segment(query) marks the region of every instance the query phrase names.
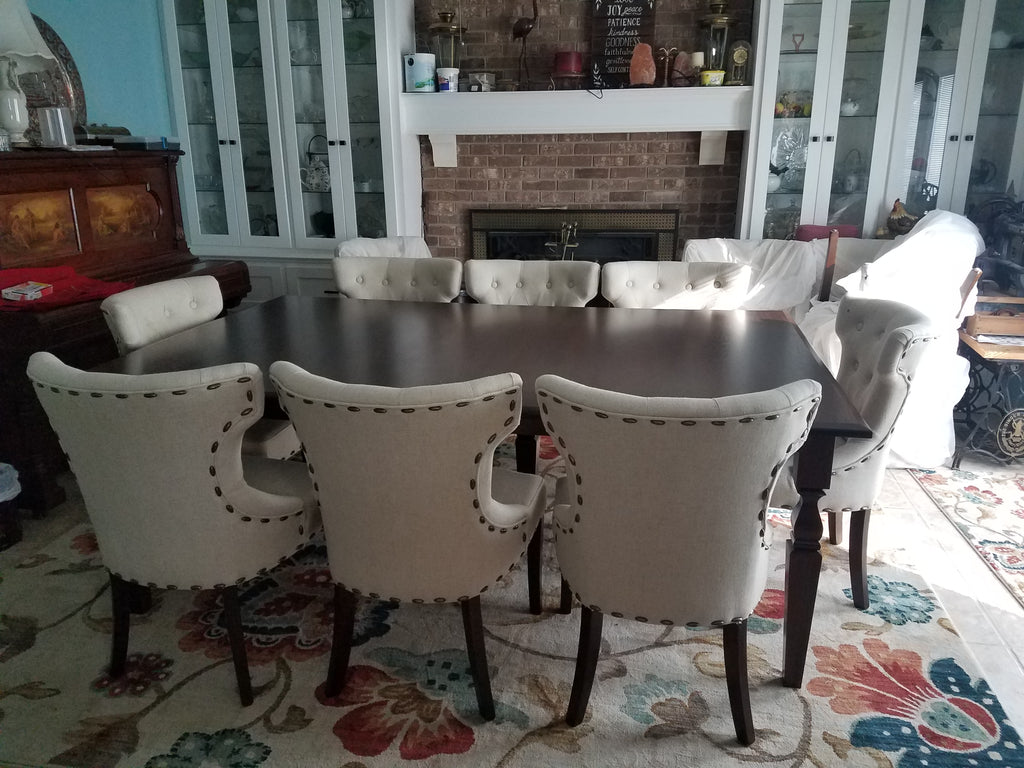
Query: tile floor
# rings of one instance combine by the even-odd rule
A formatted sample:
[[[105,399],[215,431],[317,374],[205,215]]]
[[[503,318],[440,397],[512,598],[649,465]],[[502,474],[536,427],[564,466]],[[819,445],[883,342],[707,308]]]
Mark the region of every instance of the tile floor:
[[[869,533],[869,557],[887,562],[918,574],[930,584],[963,639],[973,653],[985,677],[1001,701],[1012,723],[1024,733],[1024,609],[1010,594],[944,516],[910,474],[903,470],[889,470],[877,511],[872,514]],[[38,520],[26,520],[25,540],[3,554],[24,557],[83,519],[73,511],[76,505],[63,505],[64,515],[49,514]],[[964,468],[998,469],[999,465],[969,458],[964,460]],[[69,495],[79,497],[74,482],[65,482]],[[1004,471],[1017,472],[1019,468],[1011,468]]]
[[[1020,732],[1024,729],[1024,609],[983,562],[906,470],[889,470],[879,503],[880,509],[872,514],[868,539],[869,555],[918,574],[930,584],[963,639],[973,653],[986,679],[1001,701],[1010,720]],[[964,458],[963,469],[1000,470],[1000,465],[980,459]],[[1018,473],[1019,466],[1004,471]]]

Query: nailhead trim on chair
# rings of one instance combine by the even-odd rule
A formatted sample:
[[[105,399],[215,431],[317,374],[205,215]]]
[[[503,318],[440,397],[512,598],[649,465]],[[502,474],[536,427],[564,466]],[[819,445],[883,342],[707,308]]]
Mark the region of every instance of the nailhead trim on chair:
[[[283,398],[289,398],[294,401],[300,400],[304,405],[316,405],[318,402],[305,398],[297,398],[293,392],[277,387],[281,408],[287,414],[289,409]],[[503,535],[521,528],[522,524],[499,528],[489,523],[484,515],[478,515],[478,522],[487,527],[488,531]],[[477,402],[489,402],[495,399],[496,395],[487,395],[476,400],[460,401],[453,404],[457,409],[467,407]],[[428,598],[413,598],[411,602],[416,604],[453,602],[443,596]],[[316,470],[312,463],[307,461],[307,471],[314,480],[312,485],[319,505],[319,487],[314,478]],[[509,406],[511,412],[516,411],[516,401],[513,397],[519,393],[518,387],[505,391],[505,395],[512,397]],[[361,595],[362,591],[339,582],[339,586],[355,595]],[[412,414],[418,412],[418,408],[404,407],[396,410],[402,414]],[[377,407],[372,409],[374,413],[386,414],[396,409]],[[510,573],[526,553],[526,548],[523,548],[515,562],[509,568]],[[356,414],[362,411],[360,407],[346,404],[345,409]],[[479,464],[483,457],[483,452],[478,452],[473,459],[474,466]],[[339,403],[320,402],[324,407],[334,408],[344,405]],[[442,411],[445,406],[432,405],[426,408],[432,412]],[[476,477],[469,480],[469,488],[475,492],[477,488]],[[488,445],[493,444],[498,437],[495,432],[487,440]],[[474,497],[472,505],[475,510],[479,510],[480,504],[478,499]],[[401,601],[398,597],[389,597],[388,601],[398,605]],[[514,422],[514,417],[510,417],[503,422],[507,427]],[[462,602],[471,598],[464,595],[457,598],[454,602]],[[524,544],[528,544],[528,535],[524,532],[521,537]],[[484,585],[477,594],[482,594],[488,590],[488,585]],[[367,595],[374,599],[381,599],[375,592]],[[499,575],[495,581],[500,582],[505,576]]]
[[[757,519],[761,526],[759,530],[760,546],[765,550],[771,549],[766,540],[766,519],[765,508],[758,511]],[[554,403],[565,404],[561,399],[543,390],[537,390],[541,411],[545,416],[550,413],[544,398],[550,398]],[[820,397],[811,399],[811,405],[807,410],[807,422],[803,436],[804,440],[808,435],[820,401]],[[795,453],[796,442],[788,447],[786,456],[771,469],[771,478],[776,478],[780,471]],[[570,465],[576,467],[576,460],[568,449],[561,436],[556,436],[557,442],[561,446]],[[575,533],[574,527],[564,528],[557,519],[553,518],[556,536],[560,532],[570,535]],[[717,626],[744,621],[746,617],[738,617],[728,621],[722,620],[712,622],[712,626]],[[766,506],[774,486],[774,482],[760,494]],[[735,419],[738,424],[749,424],[756,421],[755,417],[745,416]],[[555,435],[555,430],[550,421],[545,421],[545,427],[549,435]],[[679,422],[682,426],[696,426],[698,421],[686,419]],[[648,419],[649,423],[659,426],[666,425],[666,421],[662,419]],[[576,472],[575,477],[577,489],[583,485],[583,476]],[[727,424],[728,420],[710,420],[711,425],[720,426]],[[584,499],[581,494],[576,497],[576,507],[584,507]],[[669,626],[675,623],[671,619],[661,619],[659,623]],[[778,419],[778,415],[771,414],[765,417],[766,422]],[[585,412],[582,407],[571,405],[572,410],[579,413]],[[594,415],[599,418],[609,418],[607,414],[595,411]],[[574,523],[581,523],[581,515],[578,513],[574,515]],[[794,414],[800,412],[805,406],[798,406],[793,409]],[[584,603],[577,592],[573,592],[577,602]],[[633,619],[646,623],[647,618],[638,616]],[[610,615],[621,618],[623,614],[611,611]],[[637,419],[624,419],[628,423],[636,423]],[[696,627],[700,624],[689,622],[686,626]],[[591,610],[602,611],[598,606],[590,606]]]

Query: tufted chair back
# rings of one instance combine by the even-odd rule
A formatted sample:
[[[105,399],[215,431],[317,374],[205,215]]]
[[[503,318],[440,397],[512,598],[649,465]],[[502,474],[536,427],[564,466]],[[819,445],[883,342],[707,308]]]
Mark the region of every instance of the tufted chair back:
[[[584,306],[597,295],[600,279],[600,266],[597,262],[539,260],[469,259],[464,264],[465,286],[468,294],[479,303],[492,304],[548,306]]]
[[[648,398],[593,388],[552,375],[542,375],[535,384],[544,424],[567,460],[567,475],[557,497],[569,500],[555,507],[554,523],[558,561],[564,578],[563,596],[568,589],[583,604],[577,666],[567,717],[570,726],[582,722],[596,667],[603,613],[668,626],[724,628],[727,678],[737,736],[746,745],[753,741],[746,673],[746,621],[765,590],[770,542],[766,518],[768,501],[781,468],[806,440],[820,400],[821,385],[811,380],[799,380],[771,390],[721,398]]]
[[[334,256],[333,265],[336,282],[341,293],[348,298],[446,302],[452,301],[460,293],[462,274],[462,263],[456,259],[403,257],[358,257]]]
[[[750,283],[751,270],[749,266],[725,262],[624,261],[605,263],[602,269],[601,293],[614,307],[689,309],[737,309],[744,300]]]
[[[105,567],[109,570],[113,613],[110,676],[119,679],[126,670],[130,613],[150,603],[148,587],[214,589],[221,593],[223,612],[221,623],[228,631],[241,703],[252,704],[253,697],[246,656],[237,586],[267,571],[305,545],[320,525],[312,488],[302,463],[241,456],[243,433],[261,416],[264,395],[261,371],[251,363],[237,363],[196,370],[138,376],[89,372],[67,366],[49,352],[37,352],[29,359],[28,372],[38,398],[65,451],[83,497]]]
[[[101,311],[121,355],[215,318],[223,311],[223,299],[217,278],[208,275],[169,280],[138,287],[108,296],[100,305]]]
[[[883,485],[893,434],[910,393],[915,374],[927,351],[939,337],[940,325],[915,308],[899,302],[847,294],[838,304],[835,330],[843,346],[837,380],[873,432],[871,439],[837,439],[834,451],[831,484],[817,506],[829,515],[830,541],[839,543],[841,536],[841,517],[846,511],[851,513],[849,550],[853,601],[861,609],[869,607],[866,578],[866,544],[869,515]],[[791,473],[787,473],[772,504],[792,507],[798,500]]]
[[[431,254],[424,238],[417,236],[390,236],[392,237],[372,238],[356,237],[337,244],[335,252],[338,257],[385,257],[430,258]]]

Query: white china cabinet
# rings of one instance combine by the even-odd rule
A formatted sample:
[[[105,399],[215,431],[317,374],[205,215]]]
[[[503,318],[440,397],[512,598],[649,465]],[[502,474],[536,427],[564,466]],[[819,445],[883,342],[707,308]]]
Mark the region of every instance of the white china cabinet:
[[[954,210],[982,223],[986,220],[986,204],[1005,195],[1020,197],[1024,189],[1024,120],[1022,116],[1022,93],[1024,89],[1024,5],[1018,0],[927,0],[913,4],[908,39],[914,62],[905,79],[906,95],[901,99],[900,122],[906,126],[904,141],[894,143],[889,195],[902,198],[911,212],[918,214],[936,208]]]
[[[801,0],[766,0],[761,12],[759,68],[765,75],[754,109],[748,175],[749,206],[747,220],[740,225],[744,237],[791,237],[798,223],[854,225],[869,235],[874,229],[880,202],[884,196],[889,149],[896,112],[896,101],[908,13],[903,0],[829,0],[825,2],[805,2]]]
[[[311,255],[325,255],[338,240],[358,235],[382,236],[386,229],[373,3],[365,0],[163,0],[174,116],[185,153],[181,167],[183,203],[192,251],[203,255],[288,256],[303,248]]]

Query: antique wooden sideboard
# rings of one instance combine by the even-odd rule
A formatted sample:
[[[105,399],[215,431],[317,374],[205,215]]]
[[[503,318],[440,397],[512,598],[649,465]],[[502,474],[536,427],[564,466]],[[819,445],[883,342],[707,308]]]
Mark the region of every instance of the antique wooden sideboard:
[[[175,169],[181,152],[170,150],[138,151],[113,150],[81,151],[26,149],[0,153],[0,269],[69,266],[79,274],[98,279],[143,284],[185,275],[212,274],[219,280],[226,307],[235,307],[250,290],[249,272],[243,261],[200,261],[190,253],[185,240]],[[25,375],[27,359],[34,351],[49,350],[69,364],[86,368],[117,356],[116,348],[99,309],[100,301],[89,301],[38,311],[0,311],[0,461],[16,467],[22,489],[17,505],[40,513],[64,500],[64,492],[55,479],[66,466],[64,456]]]

